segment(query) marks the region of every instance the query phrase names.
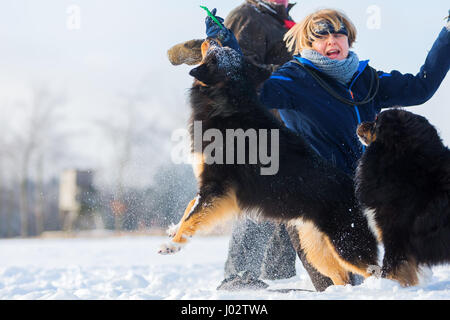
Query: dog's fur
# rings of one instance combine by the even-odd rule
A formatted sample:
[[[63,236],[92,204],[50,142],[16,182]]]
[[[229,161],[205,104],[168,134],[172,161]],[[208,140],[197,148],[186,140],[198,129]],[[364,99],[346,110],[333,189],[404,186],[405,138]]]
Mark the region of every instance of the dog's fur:
[[[376,238],[370,230],[367,220],[358,207],[354,193],[353,180],[317,155],[305,140],[284,127],[258,100],[255,86],[259,82],[258,75],[268,77],[232,49],[219,47],[213,40],[207,40],[203,47],[204,59],[200,66],[192,70],[190,74],[196,78],[190,94],[192,110],[191,122],[202,121],[204,131],[213,127],[225,135],[226,129],[279,129],[279,171],[274,175],[260,175],[261,164],[206,164],[201,153],[196,155],[200,161],[194,169],[198,182],[199,189],[197,197],[190,202],[179,224],[170,231],[172,242],[161,249],[160,253],[166,254],[178,251],[183,243],[198,230],[214,226],[222,220],[246,214],[256,214],[261,218],[294,225],[298,231],[301,244],[308,260],[318,271],[327,276],[336,284],[349,284],[349,271],[367,277],[371,275],[371,270],[376,270],[378,249]]]
[[[379,114],[376,121],[361,124],[357,131],[360,140],[368,146],[359,163],[356,175],[356,193],[359,200],[372,220],[374,228],[385,249],[382,271],[384,276],[398,280],[404,286],[417,285],[419,264],[433,265],[450,261],[450,151],[443,144],[435,128],[423,117],[401,109],[392,109]]]

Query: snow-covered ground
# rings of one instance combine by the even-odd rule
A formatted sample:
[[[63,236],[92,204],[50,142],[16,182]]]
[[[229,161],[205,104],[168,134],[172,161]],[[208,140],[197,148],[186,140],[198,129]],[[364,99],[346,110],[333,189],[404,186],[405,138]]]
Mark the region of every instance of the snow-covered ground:
[[[164,256],[157,254],[158,247],[168,238],[147,236],[127,236],[123,237],[56,239],[24,239],[0,240],[0,299],[195,299],[240,299],[261,300],[272,299],[450,299],[450,265],[435,267],[429,273],[427,282],[415,288],[403,288],[391,280],[370,278],[358,286],[331,286],[323,293],[293,291],[286,293],[259,291],[225,292],[215,289],[223,278],[223,269],[227,251],[228,237],[196,237],[180,252],[172,256]],[[290,279],[275,281],[267,281],[271,288],[294,288],[313,289],[306,272],[297,259],[297,276]]]

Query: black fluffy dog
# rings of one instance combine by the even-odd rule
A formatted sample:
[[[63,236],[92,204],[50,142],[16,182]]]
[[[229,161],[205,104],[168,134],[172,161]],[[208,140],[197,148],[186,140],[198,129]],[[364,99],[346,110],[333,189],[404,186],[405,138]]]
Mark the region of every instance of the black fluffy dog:
[[[170,230],[172,241],[161,248],[160,253],[166,254],[178,251],[183,243],[198,230],[214,226],[222,220],[245,214],[255,215],[262,218],[294,225],[299,233],[300,243],[308,260],[318,271],[327,276],[336,284],[349,284],[348,272],[352,272],[368,277],[376,266],[378,250],[376,238],[369,229],[368,221],[358,207],[352,179],[329,164],[317,155],[305,140],[284,127],[266,108],[259,103],[255,87],[260,81],[257,76],[262,71],[231,49],[221,47],[213,40],[206,40],[202,46],[203,60],[201,65],[190,72],[196,79],[189,95],[192,109],[191,126],[192,150],[198,160],[194,168],[199,188],[197,197],[189,203],[179,224]],[[203,125],[201,135],[212,129],[226,137],[231,129],[248,133],[252,130],[276,133],[266,145],[271,157],[279,161],[279,168],[271,174],[263,174],[263,169],[267,169],[267,163],[260,158],[251,160],[253,155],[262,153],[255,145],[245,144],[246,157],[239,163],[236,149],[231,150],[231,157],[211,163],[204,151],[210,146],[210,139],[201,142],[202,150],[195,150],[196,133],[194,129],[196,120]],[[230,151],[230,144],[225,144],[212,156],[225,155]],[[258,143],[260,149],[262,136],[258,136]],[[236,135],[234,142],[240,138]]]
[[[375,122],[364,123],[359,126],[357,132],[360,140],[369,147],[360,160],[356,175],[357,195],[366,212],[379,239],[384,244],[385,252],[382,270],[385,277],[396,279],[404,286],[416,285],[418,281],[419,264],[433,265],[450,261],[450,151],[443,144],[435,128],[423,117],[401,109],[392,109],[379,114]]]

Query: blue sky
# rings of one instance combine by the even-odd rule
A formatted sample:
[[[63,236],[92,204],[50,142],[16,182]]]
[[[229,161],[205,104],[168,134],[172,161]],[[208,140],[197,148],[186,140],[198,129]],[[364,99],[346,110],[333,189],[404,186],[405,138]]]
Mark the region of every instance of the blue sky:
[[[189,66],[174,67],[167,61],[166,52],[169,47],[181,41],[204,37],[204,12],[198,5],[205,5],[210,8],[217,7],[220,16],[225,17],[230,10],[243,2],[238,0],[182,1],[108,0],[5,0],[0,5],[0,110],[3,118],[6,110],[30,96],[30,87],[36,83],[44,83],[57,91],[62,91],[67,94],[68,102],[64,110],[67,120],[63,125],[84,132],[71,140],[74,146],[83,145],[83,161],[89,166],[102,166],[106,160],[98,156],[99,148],[102,140],[97,131],[87,124],[92,117],[104,118],[112,115],[112,106],[120,104],[119,95],[140,92],[146,96],[147,105],[145,113],[149,123],[164,127],[170,130],[183,127],[190,111],[186,104],[186,91],[192,80],[188,74]],[[417,73],[442,26],[449,7],[448,1],[440,0],[427,1],[347,0],[299,0],[290,15],[297,21],[318,8],[330,7],[342,10],[354,21],[359,33],[354,49],[361,59],[370,59],[373,67],[387,72],[396,69],[404,73]],[[447,77],[436,95],[425,105],[409,109],[426,116],[439,130],[446,144],[450,144],[450,81]],[[72,4],[80,8],[81,28],[74,30],[67,29],[68,9]],[[366,24],[371,15],[367,10],[372,5],[380,10],[380,29],[369,29]]]

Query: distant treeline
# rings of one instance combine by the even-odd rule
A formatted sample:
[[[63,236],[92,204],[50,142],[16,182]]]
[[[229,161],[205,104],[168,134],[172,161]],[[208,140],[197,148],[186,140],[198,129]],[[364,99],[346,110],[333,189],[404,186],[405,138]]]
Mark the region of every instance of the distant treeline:
[[[135,188],[125,188],[119,199],[116,193],[110,190],[115,190],[114,185],[104,189],[94,185],[93,190],[89,193],[80,213],[74,220],[72,230],[86,230],[98,228],[125,230],[141,230],[153,228],[166,228],[169,224],[178,222],[188,202],[195,196],[196,184],[191,167],[187,165],[176,165],[170,164],[159,169],[148,187],[139,189]],[[11,187],[3,186],[0,190],[0,237],[37,236],[46,231],[59,231],[64,229],[64,220],[59,211],[59,181],[56,177],[42,184],[38,184],[34,181],[27,181],[27,208],[26,235],[23,234],[23,223],[20,211],[20,184],[15,184]],[[123,206],[119,215],[114,215],[114,204],[118,202]]]

